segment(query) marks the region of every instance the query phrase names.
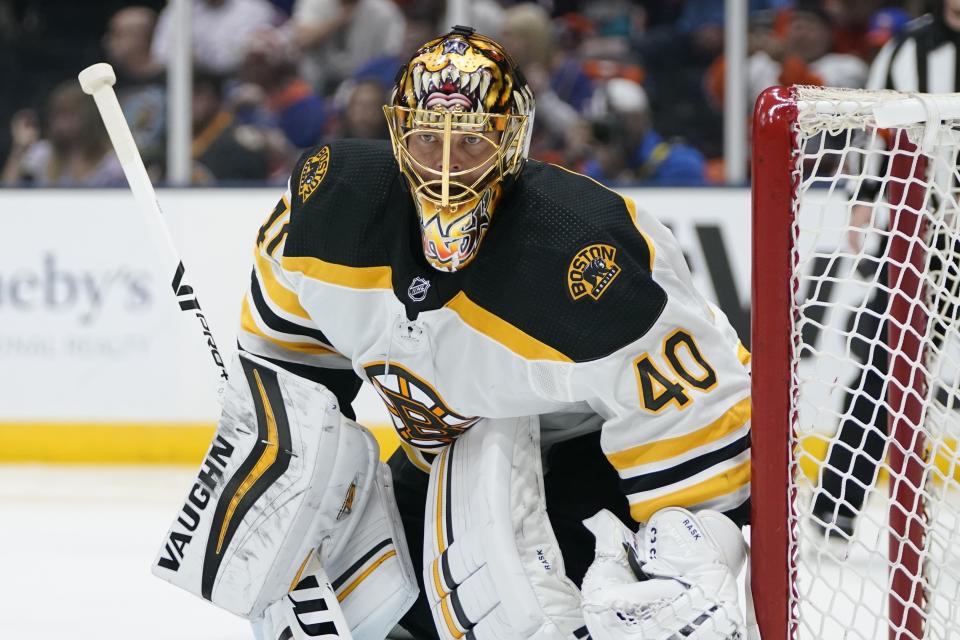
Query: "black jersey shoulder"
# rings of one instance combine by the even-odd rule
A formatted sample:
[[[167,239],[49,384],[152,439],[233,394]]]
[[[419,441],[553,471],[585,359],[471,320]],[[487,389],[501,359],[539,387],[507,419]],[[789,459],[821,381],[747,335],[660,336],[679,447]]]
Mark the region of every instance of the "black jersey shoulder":
[[[668,296],[652,275],[653,248],[638,230],[625,198],[586,177],[552,165],[530,161],[494,216],[490,230],[480,249],[476,273],[465,282],[466,294],[477,304],[575,361],[588,361],[606,356],[644,336],[659,318]],[[575,283],[584,277],[602,289],[594,296]],[[596,257],[601,262],[590,265]]]
[[[359,267],[389,265],[389,244],[397,231],[391,227],[403,217],[390,214],[393,208],[407,204],[409,196],[399,197],[403,192],[399,170],[388,142],[344,139],[308,149],[297,162],[291,177],[291,218],[283,255],[290,257],[311,257],[338,264]]]

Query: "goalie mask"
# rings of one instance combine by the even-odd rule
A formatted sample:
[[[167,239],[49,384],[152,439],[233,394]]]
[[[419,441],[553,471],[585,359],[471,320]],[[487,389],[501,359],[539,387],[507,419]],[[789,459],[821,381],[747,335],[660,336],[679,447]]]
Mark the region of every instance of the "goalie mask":
[[[457,27],[445,36],[427,42],[400,71],[390,104],[385,107],[395,157],[410,187],[419,218],[424,254],[430,266],[442,271],[455,271],[472,262],[506,186],[520,173],[528,153],[534,109],[533,95],[516,65],[499,44],[465,27]]]

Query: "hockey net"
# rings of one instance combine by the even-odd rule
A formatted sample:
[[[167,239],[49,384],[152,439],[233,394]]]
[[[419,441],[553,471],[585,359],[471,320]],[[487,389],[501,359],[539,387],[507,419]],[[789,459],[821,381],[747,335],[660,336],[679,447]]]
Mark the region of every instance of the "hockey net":
[[[958,203],[960,132],[960,96],[925,96],[808,87],[772,88],[761,96],[754,115],[753,166],[753,592],[762,638],[960,639],[960,337],[958,312],[960,277],[960,219]]]

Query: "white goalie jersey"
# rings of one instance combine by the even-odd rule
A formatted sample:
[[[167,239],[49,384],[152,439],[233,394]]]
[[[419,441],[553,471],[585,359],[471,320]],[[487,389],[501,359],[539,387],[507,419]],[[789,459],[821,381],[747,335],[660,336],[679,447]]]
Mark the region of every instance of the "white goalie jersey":
[[[262,227],[257,239],[251,286],[243,302],[239,345],[245,350],[326,385],[347,408],[362,381],[370,382],[385,402],[407,455],[427,472],[432,456],[482,419],[539,416],[543,446],[601,429],[601,449],[618,474],[633,517],[642,523],[661,507],[678,506],[744,515],[749,500],[750,446],[749,356],[723,314],[695,290],[681,252],[669,231],[626,199],[584,177],[532,160],[498,207],[475,262],[458,272],[442,273],[425,264],[412,205],[389,147],[384,142],[342,141],[308,151],[296,167],[289,189]]]

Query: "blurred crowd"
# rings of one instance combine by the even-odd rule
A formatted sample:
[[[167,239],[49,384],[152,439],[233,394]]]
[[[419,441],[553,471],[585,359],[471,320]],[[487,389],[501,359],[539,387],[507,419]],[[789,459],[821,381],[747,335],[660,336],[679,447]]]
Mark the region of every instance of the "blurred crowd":
[[[724,0],[544,0],[540,2],[470,0],[471,26],[503,43],[517,59],[538,100],[531,157],[567,166],[609,184],[698,185],[723,181]],[[388,138],[382,109],[399,66],[426,40],[450,29],[444,0],[193,0],[192,183],[201,185],[249,182],[283,184],[301,149],[334,137]],[[167,113],[166,67],[172,38],[171,9],[161,0],[84,3],[61,0],[0,0],[0,77],[5,78],[0,101],[0,182],[7,186],[123,186],[124,179],[91,99],[80,91],[75,74],[90,63],[107,59],[117,71],[117,94],[151,175],[159,184],[165,180]],[[924,0],[750,0],[747,75],[749,105],[765,87],[776,84],[813,84],[857,88],[865,85],[869,64],[881,46],[928,9]]]

